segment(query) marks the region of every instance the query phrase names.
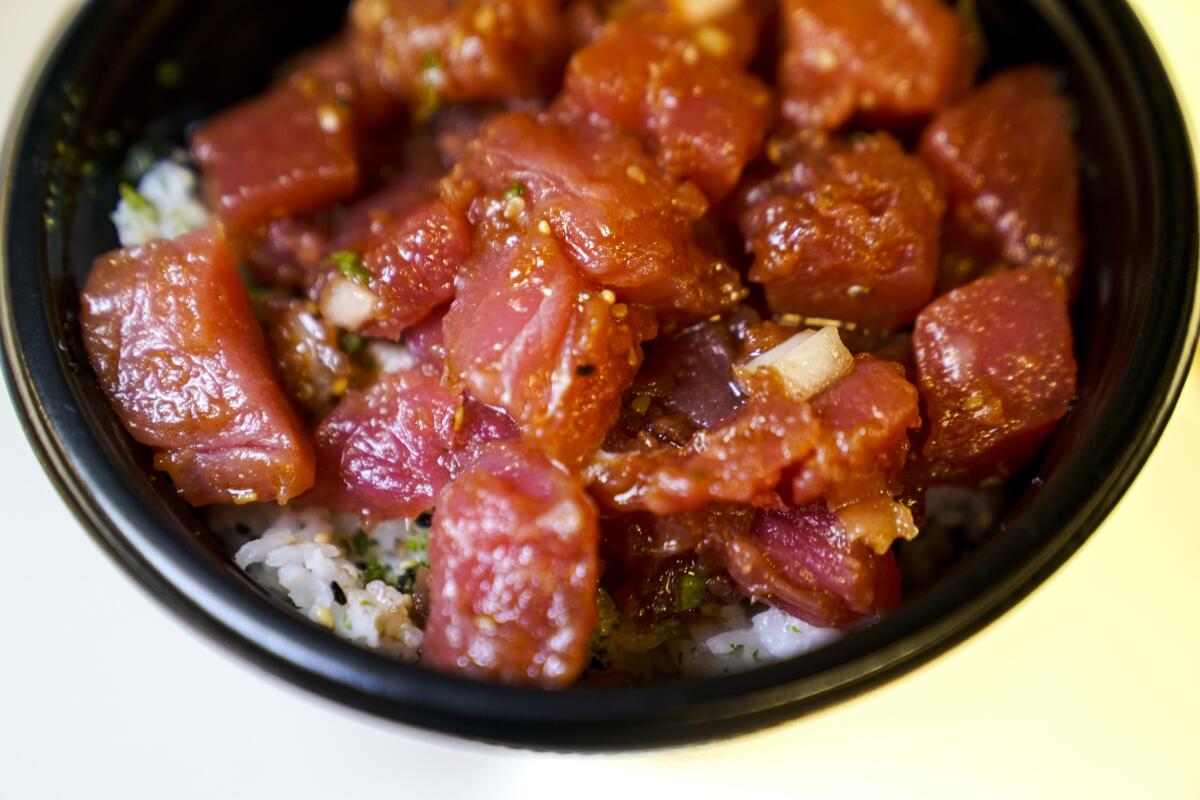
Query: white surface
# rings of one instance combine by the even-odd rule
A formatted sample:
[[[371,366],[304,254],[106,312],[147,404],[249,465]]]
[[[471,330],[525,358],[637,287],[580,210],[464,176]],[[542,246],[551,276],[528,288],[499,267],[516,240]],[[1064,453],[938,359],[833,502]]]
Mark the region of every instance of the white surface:
[[[1200,384],[1194,374],[1181,408],[1146,472],[1111,520],[1047,586],[971,642],[900,682],[811,718],[723,745],[622,758],[537,756],[464,745],[371,721],[298,692],[219,652],[171,619],[109,564],[63,508],[26,445],[7,401],[0,401],[0,604],[4,638],[0,648],[0,798],[115,798],[368,797],[442,797],[635,796],[703,796],[906,797],[1061,796],[1200,797],[1200,624],[1200,541],[1190,501],[1196,492],[1194,452],[1200,437]],[[6,117],[14,86],[67,2],[63,0],[0,0],[0,120]],[[1194,38],[1200,31],[1200,1],[1142,0],[1164,43],[1189,74],[1188,92],[1196,97]]]

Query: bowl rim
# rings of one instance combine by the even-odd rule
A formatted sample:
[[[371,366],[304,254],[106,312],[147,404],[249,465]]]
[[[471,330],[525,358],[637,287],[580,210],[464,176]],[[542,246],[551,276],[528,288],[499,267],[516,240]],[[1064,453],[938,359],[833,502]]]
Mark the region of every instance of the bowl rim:
[[[638,749],[710,740],[770,726],[863,692],[920,666],[974,634],[1024,598],[1071,556],[1117,504],[1154,448],[1183,389],[1200,325],[1196,290],[1200,232],[1193,150],[1178,100],[1152,42],[1127,2],[1076,1],[1092,19],[1101,21],[1143,96],[1142,114],[1156,121],[1147,133],[1162,180],[1153,189],[1163,206],[1162,218],[1154,219],[1161,261],[1181,266],[1173,277],[1181,308],[1167,348],[1140,348],[1158,368],[1144,408],[1106,475],[1093,476],[1089,496],[1076,507],[998,536],[989,555],[990,571],[972,563],[876,625],[802,657],[739,674],[707,680],[617,689],[578,688],[558,693],[481,683],[397,663],[343,641],[276,604],[269,603],[242,578],[202,560],[186,542],[157,530],[140,491],[123,481],[76,410],[45,302],[49,288],[40,269],[42,209],[12,202],[15,196],[39,197],[38,130],[44,130],[55,105],[41,101],[70,75],[85,43],[118,2],[89,0],[48,44],[18,96],[0,164],[0,327],[6,383],[25,434],[62,498],[101,549],[145,591],[201,633],[266,670],[309,691],[379,717],[480,741],[561,750],[594,751]],[[1051,0],[1031,0],[1044,11]]]

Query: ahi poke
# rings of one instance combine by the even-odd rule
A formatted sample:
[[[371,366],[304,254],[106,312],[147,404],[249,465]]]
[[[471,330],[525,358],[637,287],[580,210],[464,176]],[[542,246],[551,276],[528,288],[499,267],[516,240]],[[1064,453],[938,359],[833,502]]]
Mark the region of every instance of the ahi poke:
[[[1069,307],[1082,282],[1083,238],[1072,105],[1053,69],[1034,64],[984,72],[987,44],[969,1],[910,0],[353,0],[343,30],[284,65],[266,90],[193,125],[179,149],[122,184],[112,217],[121,247],[96,258],[81,297],[80,329],[94,375],[121,423],[252,578],[332,634],[396,658],[476,679],[552,689],[708,677],[798,656],[879,619],[955,563],[954,536],[980,541],[1074,400],[1077,372]]]

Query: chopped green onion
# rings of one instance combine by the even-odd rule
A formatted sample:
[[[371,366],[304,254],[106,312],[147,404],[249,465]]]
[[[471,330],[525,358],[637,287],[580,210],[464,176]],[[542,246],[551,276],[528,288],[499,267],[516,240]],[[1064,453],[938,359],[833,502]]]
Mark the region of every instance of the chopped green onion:
[[[682,612],[697,608],[703,601],[705,594],[706,577],[692,574],[683,574],[678,578],[676,597],[676,610]]]
[[[445,82],[445,64],[438,54],[430,51],[422,54],[422,67],[420,85],[421,98],[413,113],[418,121],[423,122],[429,119],[441,109],[442,99],[440,91]]]
[[[342,540],[343,545],[349,555],[363,557],[367,555],[371,547],[374,543],[372,539],[365,534],[360,528],[353,536]]]
[[[368,559],[366,567],[362,573],[362,578],[364,585],[368,584],[376,580],[380,580],[391,584],[390,573],[386,565],[382,564],[374,555]]]
[[[414,116],[418,122],[425,122],[431,119],[442,108],[442,99],[438,87],[426,81],[420,87],[421,97],[414,111]]]
[[[365,285],[369,283],[372,274],[364,267],[360,254],[350,250],[343,250],[332,253],[323,263],[327,266],[335,266],[343,276],[361,285]]]
[[[526,188],[524,184],[520,182],[515,182],[506,189],[504,195],[506,199],[518,198],[519,197],[523,198],[526,193]]]
[[[153,220],[158,221],[158,213],[149,200],[129,184],[123,183],[119,186],[120,197],[130,208],[135,213],[146,216]]]
[[[177,88],[183,84],[183,70],[179,63],[174,61],[164,61],[157,65],[156,70],[156,80],[159,85],[165,88]]]
[[[342,350],[349,356],[355,356],[362,350],[365,345],[365,340],[363,336],[352,332],[343,332],[339,338],[339,344]]]

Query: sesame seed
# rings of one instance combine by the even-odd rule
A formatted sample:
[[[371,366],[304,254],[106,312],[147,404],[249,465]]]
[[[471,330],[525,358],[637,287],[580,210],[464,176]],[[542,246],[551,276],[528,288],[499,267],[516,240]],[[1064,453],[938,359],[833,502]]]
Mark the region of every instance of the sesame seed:
[[[333,615],[329,607],[322,606],[315,609],[314,614],[315,621],[319,624],[330,629],[334,627],[335,623]]]
[[[644,186],[647,182],[647,177],[644,171],[639,166],[630,164],[626,169],[626,173],[632,180]]]
[[[773,139],[767,142],[766,151],[767,157],[772,164],[779,164],[782,160],[782,152],[780,144],[777,140]]]
[[[831,72],[837,67],[838,63],[837,55],[831,50],[827,48],[819,48],[816,53],[816,66],[819,71],[824,72]]]
[[[609,289],[605,289],[600,292],[601,298],[610,305],[616,302],[616,297],[614,293]]]
[[[330,106],[320,106],[317,111],[318,122],[321,129],[325,132],[331,134],[338,132],[341,127],[342,120],[341,116],[336,109]]]
[[[694,37],[698,45],[709,54],[718,57],[723,57],[731,51],[733,44],[731,37],[724,31],[712,25],[704,25],[696,31]]]
[[[506,199],[503,209],[503,216],[509,220],[514,220],[524,213],[526,206],[525,200],[519,196],[513,196]]]
[[[493,7],[489,5],[482,5],[476,12],[473,17],[473,23],[475,28],[481,32],[486,33],[490,32],[494,28],[496,21],[496,13]]]
[[[552,231],[550,224],[545,220],[538,220],[537,227],[537,231],[543,235],[549,235]]]

